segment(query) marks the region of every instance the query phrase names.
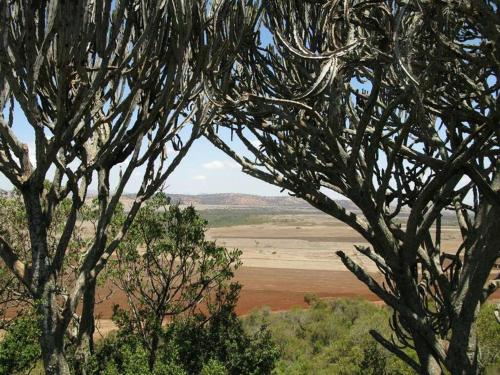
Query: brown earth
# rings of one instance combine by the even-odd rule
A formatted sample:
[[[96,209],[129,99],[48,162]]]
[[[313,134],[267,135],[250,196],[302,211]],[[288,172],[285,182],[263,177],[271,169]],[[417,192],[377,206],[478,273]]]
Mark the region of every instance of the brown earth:
[[[373,293],[352,274],[347,271],[313,270],[255,267],[242,267],[236,274],[235,279],[243,285],[236,311],[238,315],[245,315],[256,309],[267,307],[272,311],[279,311],[288,310],[294,307],[307,307],[303,297],[308,293],[313,293],[321,298],[359,298],[366,299],[378,304],[382,303]],[[98,317],[96,339],[100,338],[116,328],[111,319],[113,304],[118,304],[126,308],[127,302],[122,291],[115,291],[109,300],[96,306],[96,312]],[[500,292],[496,292],[490,300],[500,300]],[[373,274],[379,280],[380,276]]]
[[[364,239],[351,228],[329,216],[306,210],[303,214],[285,214],[272,216],[274,221],[256,225],[246,225],[211,228],[207,234],[209,238],[228,248],[239,248],[242,252],[243,266],[237,271],[235,279],[243,285],[236,311],[242,316],[253,310],[268,306],[272,311],[286,310],[296,306],[305,306],[304,294],[313,293],[322,298],[363,298],[378,302],[377,297],[373,294],[346,269],[335,252],[342,250],[357,263],[373,275],[377,275],[377,269],[371,261],[355,250],[354,245],[365,245]],[[116,289],[109,299],[97,305],[96,310],[98,318],[98,332],[103,335],[115,327],[110,320],[112,313],[112,305],[118,304],[125,308],[127,304],[123,293]],[[450,226],[443,228],[442,238],[444,251],[455,251],[461,243],[461,236],[458,228]],[[99,294],[106,295],[108,287],[100,289]],[[491,299],[500,299],[500,292],[496,292]]]
[[[364,239],[350,227],[330,217],[312,212],[305,212],[301,214],[275,215],[275,222],[252,225],[246,225],[212,228],[207,232],[208,237],[229,248],[239,248],[242,252],[243,267],[237,271],[236,278],[243,286],[236,312],[242,316],[254,310],[267,306],[273,311],[287,310],[295,306],[305,307],[304,294],[313,293],[322,298],[363,298],[380,303],[377,297],[351,273],[347,271],[335,252],[341,250],[375,276],[378,270],[373,263],[355,250],[354,245],[366,244]],[[123,294],[116,291],[110,300],[97,306],[96,310],[101,319],[97,325],[103,335],[114,327],[110,320],[113,304],[117,303],[125,307],[126,301]],[[442,247],[447,251],[453,251],[460,244],[460,233],[456,227],[445,227],[442,234],[443,242]],[[492,298],[500,298],[498,291]]]
[[[344,271],[308,270],[275,268],[243,267],[237,271],[235,279],[243,285],[236,311],[239,315],[244,315],[255,309],[267,306],[272,310],[285,310],[297,306],[306,306],[304,295],[312,292],[320,297],[352,297],[376,300],[376,296],[369,291],[367,287],[356,279],[351,273]],[[115,290],[110,298],[105,302],[96,305],[96,314],[102,319],[110,319],[112,314],[112,305],[117,304],[124,307],[128,304],[122,290]],[[101,290],[100,294],[108,293]]]
[[[364,298],[378,303],[378,298],[372,293],[348,271],[313,270],[255,267],[242,267],[237,271],[235,279],[243,285],[236,310],[238,315],[245,315],[254,310],[266,307],[273,311],[281,311],[296,307],[307,307],[303,297],[308,293],[313,293],[321,298]],[[96,312],[98,319],[97,325],[96,338],[100,338],[116,328],[110,319],[112,315],[112,308],[115,303],[125,308],[127,304],[125,296],[122,291],[116,289],[108,300],[97,305]]]

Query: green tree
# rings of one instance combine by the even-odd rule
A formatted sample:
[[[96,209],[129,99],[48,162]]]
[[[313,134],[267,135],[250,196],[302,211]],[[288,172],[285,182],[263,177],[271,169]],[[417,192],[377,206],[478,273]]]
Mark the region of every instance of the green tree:
[[[149,355],[149,370],[154,370],[157,350],[160,343],[162,325],[166,320],[182,314],[193,313],[197,307],[213,290],[218,288],[232,278],[234,270],[240,265],[239,257],[241,252],[237,250],[229,250],[205,239],[206,221],[199,216],[193,207],[181,208],[177,205],[170,205],[169,199],[162,193],[158,193],[145,203],[137,215],[135,221],[117,252],[116,260],[110,261],[110,268],[114,270],[113,281],[127,296],[128,305],[126,310],[117,310],[116,319],[132,333],[139,336]]]
[[[166,333],[178,343],[180,359],[184,365],[186,370],[189,374],[199,374],[203,369],[203,365],[214,359],[223,365],[230,375],[246,375],[269,374],[274,368],[280,353],[275,343],[265,325],[261,325],[250,331],[246,331],[243,323],[237,316],[234,310],[236,305],[241,287],[237,284],[231,284],[227,286],[221,286],[208,302],[207,313],[201,313],[187,319],[181,320],[170,326]]]
[[[130,321],[130,315],[122,312],[115,317],[119,327],[118,331],[108,336],[96,346],[96,353],[89,362],[88,373],[95,375],[103,373],[112,374],[136,373],[158,375],[194,375],[199,374],[210,375],[258,375],[271,374],[279,355],[278,349],[271,338],[270,333],[264,326],[255,327],[251,332],[245,330],[243,323],[235,314],[234,309],[240,289],[240,285],[234,284],[226,285],[220,284],[212,294],[206,296],[205,306],[195,314],[177,316],[164,327],[159,328],[160,339],[158,343],[155,363],[151,369],[149,350],[140,334],[135,331]]]

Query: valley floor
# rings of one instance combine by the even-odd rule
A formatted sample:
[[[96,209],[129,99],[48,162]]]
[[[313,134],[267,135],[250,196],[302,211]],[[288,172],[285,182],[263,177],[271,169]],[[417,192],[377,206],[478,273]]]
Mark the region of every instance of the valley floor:
[[[366,243],[356,232],[342,223],[327,216],[312,212],[306,211],[302,213],[273,214],[260,217],[258,224],[232,225],[219,226],[208,230],[208,237],[229,248],[238,248],[243,251],[242,258],[243,266],[237,271],[235,279],[243,285],[237,309],[238,314],[243,315],[265,306],[274,311],[286,310],[296,306],[306,306],[303,295],[311,293],[323,298],[362,298],[377,302],[377,297],[351,273],[347,271],[335,252],[341,250],[348,254],[374,276],[380,278],[373,263],[355,251],[354,246]],[[113,328],[111,317],[113,304],[119,304],[126,307],[126,301],[123,293],[116,291],[107,301],[95,307],[99,318],[99,329],[102,335]],[[460,233],[456,227],[446,227],[443,234],[443,249],[452,250],[458,246]],[[500,298],[500,294],[496,293],[493,298]]]

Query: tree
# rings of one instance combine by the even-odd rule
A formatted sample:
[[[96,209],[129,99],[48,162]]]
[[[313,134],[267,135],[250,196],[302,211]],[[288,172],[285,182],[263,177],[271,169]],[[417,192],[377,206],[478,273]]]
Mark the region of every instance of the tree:
[[[161,337],[162,325],[166,319],[172,319],[177,316],[195,312],[201,302],[213,291],[232,278],[234,270],[240,265],[239,257],[242,251],[234,250],[230,251],[205,239],[206,223],[191,206],[182,209],[177,205],[170,205],[170,200],[162,193],[158,193],[145,204],[138,213],[136,220],[116,254],[116,261],[110,262],[110,268],[114,269],[112,278],[116,286],[126,294],[128,304],[127,308],[118,312],[124,322],[128,323],[130,331],[138,336],[148,352],[150,372],[155,368],[156,356]]]
[[[232,374],[236,375],[267,374],[271,373],[279,356],[279,351],[265,326],[253,327],[252,332],[245,330],[242,322],[234,312],[241,286],[236,283],[219,283],[212,292],[206,295],[202,307],[193,314],[174,315],[167,325],[159,328],[161,337],[158,347],[156,362],[153,369],[149,368],[148,348],[126,315],[121,313],[114,316],[119,330],[108,335],[96,345],[96,350],[89,363],[88,374],[168,374],[172,375],[197,374]]]
[[[244,321],[236,315],[235,310],[241,288],[236,282],[229,284],[219,284],[205,300],[206,309],[200,311],[196,314],[175,319],[173,324],[169,325],[166,332],[169,341],[177,344],[179,360],[188,374],[203,374],[211,367],[221,368],[210,362],[215,361],[222,365],[226,373],[233,375],[271,374],[280,355],[277,345],[272,339],[270,332],[265,325],[260,325],[251,331],[245,331],[244,326]]]
[[[57,288],[63,289],[69,280],[74,281],[78,276],[81,251],[90,245],[92,241],[92,234],[95,230],[98,219],[98,202],[95,200],[90,203],[86,203],[80,210],[79,217],[68,243],[69,250],[57,281]],[[13,191],[12,193],[0,198],[0,215],[3,219],[0,223],[0,232],[5,240],[15,249],[19,260],[28,263],[31,246],[29,239],[26,212],[21,198],[18,191]],[[7,311],[11,316],[14,311],[16,317],[4,318],[1,326],[9,328],[9,326],[23,316],[25,312],[34,310],[37,303],[32,297],[29,292],[9,270],[8,267],[3,266],[0,273],[0,312],[4,315]],[[64,199],[54,210],[51,224],[47,230],[47,239],[48,247],[52,253],[56,249],[60,236],[71,210],[71,203],[70,199]],[[81,340],[82,331],[76,332],[82,317],[75,313],[71,323],[75,329],[71,329],[66,333],[68,344],[73,345]],[[108,229],[108,235],[116,234],[122,221],[124,212],[121,204],[118,204]],[[94,231],[89,231],[85,229],[89,224],[94,226]],[[81,351],[85,348],[80,347],[77,355],[88,355]],[[93,331],[93,315],[88,322]],[[36,314],[29,314],[31,319],[37,318]],[[94,300],[95,305],[104,301],[102,300]],[[106,275],[101,275],[97,280],[104,279]]]
[[[24,286],[36,304],[41,334],[40,342],[45,370],[47,374],[68,374],[69,369],[65,354],[65,336],[80,304],[82,313],[78,325],[80,344],[87,353],[92,334],[96,279],[126,234],[142,203],[158,189],[181,161],[210,118],[210,107],[200,96],[202,70],[218,52],[212,37],[221,35],[217,30],[224,27],[228,20],[236,21],[232,36],[246,30],[245,20],[241,18],[243,2],[190,0],[144,1],[132,0],[100,1],[88,0],[63,2],[52,0],[31,2],[3,2],[0,6],[0,108],[0,171],[19,192],[24,205],[29,245],[27,260],[4,236],[0,236],[0,255],[10,271]],[[98,220],[90,245],[84,249],[72,249],[69,245],[84,204],[93,188],[97,190]],[[132,181],[137,187],[137,192],[119,230],[111,235],[109,227],[126,185]],[[48,242],[48,233],[53,223],[55,210],[65,200],[70,202],[69,213],[53,248]],[[73,279],[64,279],[64,266],[69,256],[78,257],[77,276]]]
[[[395,311],[392,320],[396,340],[390,340],[373,331],[374,338],[421,373],[436,374],[446,369],[455,374],[477,374],[480,370],[476,323],[479,308],[498,287],[498,281],[488,281],[500,251],[500,188],[498,82],[500,37],[497,5],[490,1],[454,2],[395,2],[321,1],[263,1],[263,25],[247,38],[248,52],[223,61],[211,71],[205,85],[205,93],[219,109],[218,126],[207,130],[208,138],[240,164],[246,173],[283,188],[352,227],[366,239],[371,247],[357,246],[357,250],[376,264],[385,282],[378,281],[344,252],[338,252],[343,264]],[[463,241],[452,249],[442,248],[443,227],[453,220],[460,229]],[[351,200],[359,210],[348,210],[333,199],[332,192]],[[248,150],[240,154],[224,134],[226,130],[238,138]],[[411,360],[397,345],[398,341],[416,350],[418,361]]]
[[[3,238],[11,244],[17,249],[17,254],[20,259],[27,259],[29,255],[29,244],[25,210],[17,192],[0,197],[0,217],[2,217],[0,224],[0,232]],[[1,260],[0,279],[0,308],[2,320],[2,328],[8,327],[11,319],[7,318],[8,312],[15,310],[18,315],[22,315],[22,311],[33,306],[33,302],[30,298],[29,293],[16,276],[12,274]]]

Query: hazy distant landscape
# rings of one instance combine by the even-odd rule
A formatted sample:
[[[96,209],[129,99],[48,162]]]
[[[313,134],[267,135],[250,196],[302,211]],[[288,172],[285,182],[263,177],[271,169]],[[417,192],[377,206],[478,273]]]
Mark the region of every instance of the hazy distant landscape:
[[[236,280],[242,284],[243,288],[237,308],[237,313],[246,315],[252,311],[266,306],[275,311],[285,310],[297,306],[305,306],[304,297],[307,293],[313,293],[323,298],[358,297],[378,302],[377,297],[351,273],[347,270],[335,252],[341,250],[347,253],[359,264],[363,266],[377,278],[380,278],[377,268],[373,263],[355,250],[354,245],[363,245],[367,242],[350,227],[294,197],[266,197],[242,194],[223,194],[187,195],[169,194],[173,202],[182,206],[193,205],[208,223],[207,237],[228,248],[239,248],[242,252],[242,267],[236,272]],[[127,304],[120,294],[114,294],[109,303],[98,305],[95,309],[101,317],[100,325],[102,333],[110,328],[111,307],[113,303]],[[454,226],[443,227],[443,249],[451,251],[457,248],[461,239],[459,229]],[[341,201],[344,207],[352,208],[350,201]],[[125,206],[129,205],[128,196],[123,201]]]

